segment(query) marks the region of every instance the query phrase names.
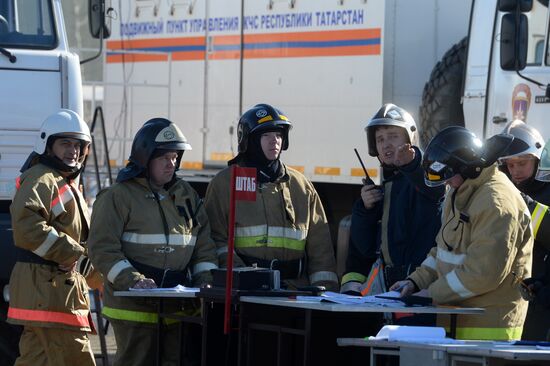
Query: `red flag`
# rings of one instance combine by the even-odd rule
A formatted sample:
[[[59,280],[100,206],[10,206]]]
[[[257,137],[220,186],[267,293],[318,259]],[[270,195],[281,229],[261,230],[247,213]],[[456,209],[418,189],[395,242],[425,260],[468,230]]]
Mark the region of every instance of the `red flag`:
[[[257,173],[255,168],[236,167],[234,179],[235,179],[235,199],[245,201],[256,201],[256,195]]]
[[[226,298],[224,312],[224,334],[230,333],[230,313],[232,289],[233,277],[232,271],[233,267],[234,237],[235,213],[235,200],[241,200],[256,201],[256,195],[257,173],[255,168],[245,168],[232,165],[231,170],[230,210],[229,215],[228,240],[227,272],[226,283]]]

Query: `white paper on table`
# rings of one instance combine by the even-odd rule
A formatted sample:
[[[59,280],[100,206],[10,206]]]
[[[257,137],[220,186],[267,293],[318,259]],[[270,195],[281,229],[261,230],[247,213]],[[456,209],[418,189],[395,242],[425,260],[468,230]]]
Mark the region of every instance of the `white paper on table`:
[[[375,304],[387,306],[403,306],[402,302],[398,300],[384,299],[378,298],[374,296],[356,296],[327,291],[318,296],[297,296],[297,300],[314,302],[325,301],[334,303],[351,305],[356,304]],[[379,295],[382,296],[393,297],[398,298],[401,294],[396,291],[390,291]]]
[[[446,337],[446,333],[444,328],[440,327],[415,326],[384,325],[375,337],[369,337],[369,339],[374,340],[402,341],[424,343],[429,343],[451,342],[455,341]]]
[[[170,288],[161,288],[145,289],[141,289],[131,288],[128,290],[132,291],[136,291],[141,292],[145,291],[152,292],[166,292],[187,293],[195,293],[200,291],[200,289],[198,288],[190,287],[186,287],[181,285],[177,285],[177,286]]]

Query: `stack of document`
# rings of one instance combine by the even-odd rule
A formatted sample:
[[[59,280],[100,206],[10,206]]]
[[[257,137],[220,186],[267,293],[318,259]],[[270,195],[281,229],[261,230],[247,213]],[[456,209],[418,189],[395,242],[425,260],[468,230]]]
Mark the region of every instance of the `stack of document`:
[[[200,291],[200,289],[199,288],[187,287],[181,285],[177,285],[177,286],[170,288],[163,288],[143,289],[130,288],[129,291],[148,292],[172,292],[183,293],[188,292],[195,293]]]
[[[346,304],[350,305],[357,304],[368,304],[390,306],[395,306],[399,307],[404,305],[402,302],[398,300],[400,293],[396,291],[390,291],[376,296],[380,296],[396,298],[396,300],[388,299],[382,299],[375,296],[355,296],[326,291],[319,296],[297,296],[297,300],[318,302],[325,301],[340,304]]]
[[[450,338],[446,338],[446,333],[444,328],[440,327],[416,326],[409,326],[387,325],[382,328],[375,337],[369,337],[368,340],[380,340],[395,341],[419,343],[463,343]]]

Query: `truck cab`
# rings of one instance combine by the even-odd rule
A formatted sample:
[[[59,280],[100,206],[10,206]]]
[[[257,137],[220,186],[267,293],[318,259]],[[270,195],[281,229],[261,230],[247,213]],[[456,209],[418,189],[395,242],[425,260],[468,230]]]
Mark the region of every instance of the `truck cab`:
[[[7,285],[12,268],[15,262],[9,207],[15,191],[15,179],[19,176],[21,167],[33,149],[35,139],[42,123],[46,117],[62,108],[70,109],[81,115],[83,111],[82,82],[79,56],[69,50],[61,0],[1,0],[0,6],[0,181],[0,286],[4,295],[0,300],[0,321],[4,323],[8,296]],[[0,342],[7,347],[0,347],[0,359],[2,364],[11,364],[15,357],[10,351],[16,353],[18,337],[16,332],[12,332],[7,324],[0,324]],[[98,27],[97,19],[104,23],[104,4],[104,0],[90,0],[89,9],[94,10],[94,27]]]

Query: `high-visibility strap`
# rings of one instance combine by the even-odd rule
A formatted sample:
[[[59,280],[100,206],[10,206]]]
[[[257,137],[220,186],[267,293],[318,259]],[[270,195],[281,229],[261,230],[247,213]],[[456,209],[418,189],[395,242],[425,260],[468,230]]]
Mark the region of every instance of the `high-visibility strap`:
[[[59,238],[59,235],[55,228],[51,227],[51,229],[48,233],[45,240],[34,250],[32,252],[37,255],[41,257],[44,257],[49,250],[53,245]]]
[[[112,266],[107,275],[107,278],[109,282],[114,283],[114,282],[116,278],[123,270],[127,268],[131,268],[132,266],[129,261],[125,259],[118,262],[114,265]]]
[[[102,314],[107,317],[112,319],[126,321],[130,321],[134,322],[143,323],[156,324],[158,321],[158,317],[157,313],[149,312],[136,311],[130,310],[120,309],[104,306],[102,310]],[[168,325],[177,323],[180,321],[176,319],[164,318],[164,323]],[[186,312],[176,312],[175,315],[186,315]]]
[[[456,333],[457,339],[482,340],[517,340],[521,339],[523,327],[499,328],[492,328],[462,327],[458,327]]]
[[[342,279],[341,283],[344,284],[348,282],[353,281],[362,283],[366,281],[367,279],[368,278],[364,275],[360,273],[354,272],[348,272],[350,273],[346,273],[342,278]]]
[[[533,231],[533,237],[536,238],[539,228],[543,220],[545,215],[548,210],[548,206],[545,205],[537,202],[537,203],[531,215],[531,220]]]
[[[293,239],[286,237],[267,237],[263,235],[262,236],[240,237],[235,237],[235,248],[249,248],[260,247],[281,248],[294,250],[301,251],[305,250],[306,241]]]
[[[307,236],[307,230],[300,230],[295,228],[274,226],[261,225],[252,226],[238,227],[235,228],[235,237],[252,237],[261,236],[276,237],[280,237],[298,240],[305,240]]]
[[[124,232],[122,236],[122,240],[129,243],[135,244],[158,245],[166,245],[166,236],[163,234],[143,234],[132,232]],[[169,234],[169,245],[182,246],[194,246],[196,241],[196,236],[189,234]]]
[[[313,283],[324,281],[333,282],[338,282],[338,278],[336,274],[336,273],[329,271],[319,271],[312,273],[310,276],[310,282]]]
[[[74,199],[73,193],[67,183],[60,188],[58,192],[58,196],[54,198],[51,204],[50,208],[55,217],[56,217],[63,212],[65,212],[65,205],[69,202]]]
[[[378,275],[380,270],[384,270],[382,266],[375,266],[369,274],[369,276],[367,280],[368,281],[366,285],[362,291],[361,290],[361,294],[364,296],[369,293],[370,290],[374,282],[374,281]]]
[[[80,314],[74,314],[50,311],[42,310],[36,310],[16,308],[10,306],[8,310],[8,318],[26,321],[30,321],[54,323],[62,324],[79,327],[90,327],[88,319],[88,310],[82,310]]]

